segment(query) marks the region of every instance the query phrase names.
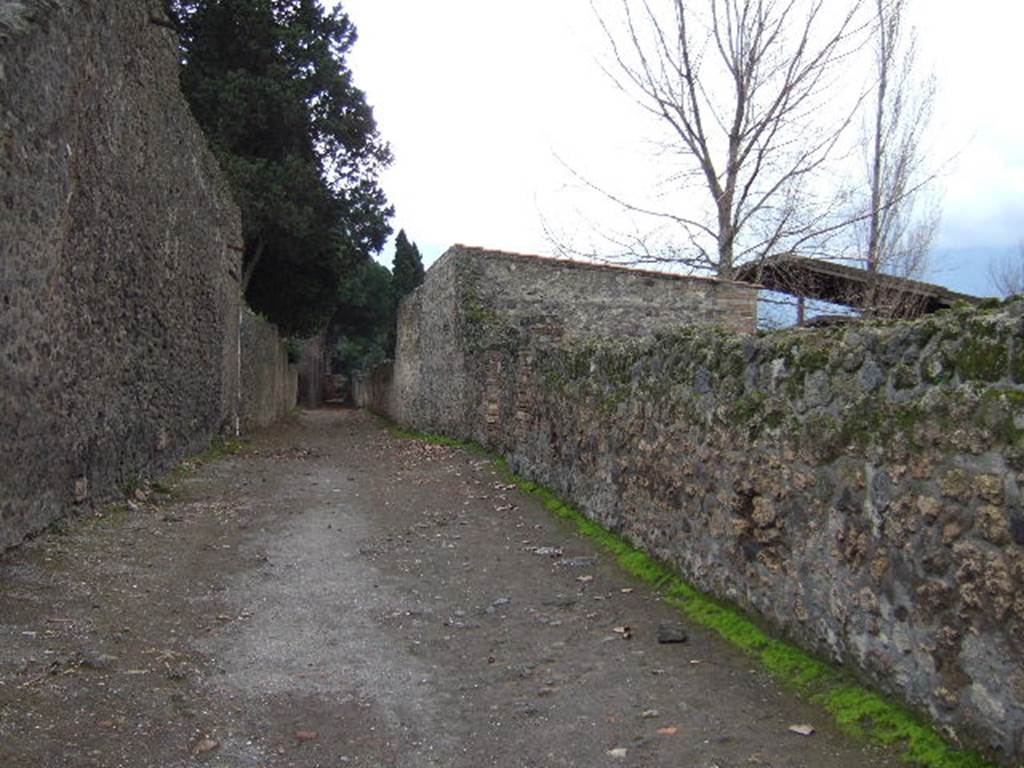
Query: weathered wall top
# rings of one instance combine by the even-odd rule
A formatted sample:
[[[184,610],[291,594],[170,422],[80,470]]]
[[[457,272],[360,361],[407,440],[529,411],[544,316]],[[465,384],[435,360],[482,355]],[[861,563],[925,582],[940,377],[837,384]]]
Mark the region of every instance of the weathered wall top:
[[[717,324],[738,331],[752,331],[755,327],[757,290],[750,285],[714,279],[511,253],[455,244],[429,272],[443,273],[450,262],[456,267],[466,296],[522,328],[546,327],[556,335],[568,337],[641,337],[695,323]]]

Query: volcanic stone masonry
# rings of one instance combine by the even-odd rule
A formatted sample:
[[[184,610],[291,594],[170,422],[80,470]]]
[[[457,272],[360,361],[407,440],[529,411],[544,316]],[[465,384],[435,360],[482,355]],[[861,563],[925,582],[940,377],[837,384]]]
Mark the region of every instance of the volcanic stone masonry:
[[[752,332],[732,315],[746,300],[733,284],[681,283],[679,306],[693,299],[696,310],[674,322],[667,311],[645,323],[636,311],[621,314],[622,333],[606,309],[645,277],[614,272],[621,284],[605,296],[587,283],[583,304],[560,278],[568,268],[556,262],[455,248],[427,273],[426,282],[401,305],[398,350],[393,370],[362,387],[373,406],[408,426],[481,442],[506,456],[514,470],[553,488],[588,516],[671,565],[700,588],[758,615],[803,646],[849,666],[877,687],[897,696],[963,741],[990,748],[1009,763],[1024,756],[1024,301],[982,310],[960,308],[908,323],[864,324],[835,329]],[[724,288],[728,310],[713,298]]]

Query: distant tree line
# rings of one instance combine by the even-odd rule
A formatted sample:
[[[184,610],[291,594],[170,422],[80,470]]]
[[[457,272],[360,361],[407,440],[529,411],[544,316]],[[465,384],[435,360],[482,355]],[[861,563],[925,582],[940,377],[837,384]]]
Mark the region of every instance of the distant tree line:
[[[392,271],[373,261],[361,265],[343,280],[338,309],[329,326],[328,333],[331,348],[333,372],[350,376],[368,371],[394,355],[398,309],[401,300],[423,282],[424,268],[418,247],[408,239],[405,231],[401,230],[397,236]]]

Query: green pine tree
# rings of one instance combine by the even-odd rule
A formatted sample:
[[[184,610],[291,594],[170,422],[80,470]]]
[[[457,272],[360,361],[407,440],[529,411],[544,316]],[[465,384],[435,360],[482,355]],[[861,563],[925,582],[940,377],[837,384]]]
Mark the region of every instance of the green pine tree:
[[[318,330],[335,311],[341,277],[379,251],[389,236],[392,210],[378,184],[379,172],[391,162],[390,148],[381,138],[364,93],[355,86],[345,58],[356,40],[356,30],[339,6],[327,12],[317,0],[168,0],[169,10],[181,34],[182,87],[229,180],[242,210],[245,244],[243,285],[250,305],[293,334]]]
[[[393,286],[396,308],[399,301],[423,282],[424,278],[424,269],[421,256],[417,246],[409,241],[403,228],[399,233],[396,239],[396,247],[393,265]]]

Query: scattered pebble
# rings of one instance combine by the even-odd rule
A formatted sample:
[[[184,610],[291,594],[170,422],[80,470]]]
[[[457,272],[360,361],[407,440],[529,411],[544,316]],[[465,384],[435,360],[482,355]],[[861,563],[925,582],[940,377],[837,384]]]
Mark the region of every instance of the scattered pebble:
[[[563,551],[560,547],[546,546],[541,547],[536,547],[532,549],[533,553],[539,556],[556,557],[562,557]]]
[[[681,625],[673,624],[659,624],[657,632],[657,638],[659,643],[664,644],[672,644],[683,643],[687,641],[688,637],[686,632]]]

